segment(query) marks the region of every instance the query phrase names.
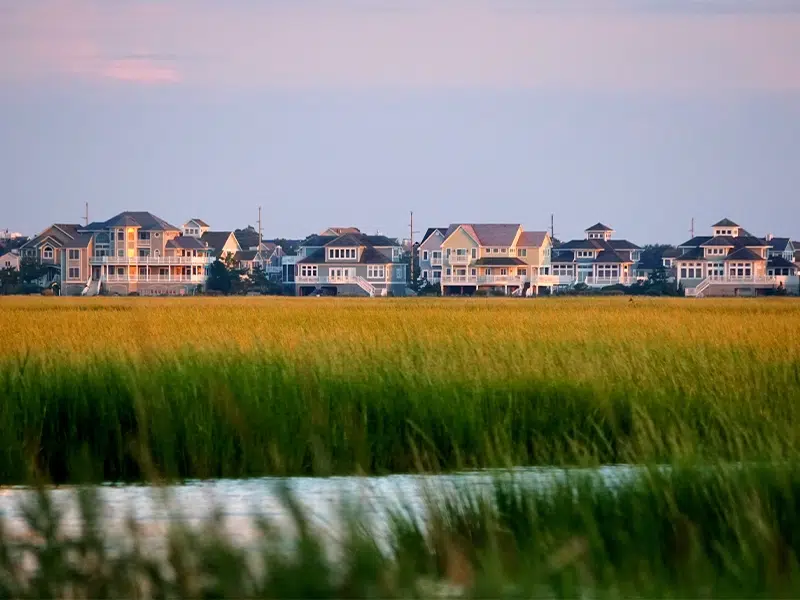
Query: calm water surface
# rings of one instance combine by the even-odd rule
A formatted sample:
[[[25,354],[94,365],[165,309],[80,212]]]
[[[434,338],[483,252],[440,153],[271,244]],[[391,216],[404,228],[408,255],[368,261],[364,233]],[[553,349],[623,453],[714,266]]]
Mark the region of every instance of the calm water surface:
[[[135,520],[146,537],[162,537],[170,523],[178,517],[193,526],[201,523],[217,510],[225,517],[226,528],[235,541],[245,544],[252,541],[257,534],[253,527],[253,517],[265,516],[275,525],[290,527],[291,522],[281,497],[281,489],[287,487],[309,516],[313,524],[336,535],[342,509],[347,506],[358,508],[358,514],[367,519],[378,529],[386,525],[387,510],[407,508],[416,518],[425,519],[425,499],[459,488],[478,492],[491,490],[491,484],[499,478],[512,478],[521,484],[544,488],[572,474],[586,474],[596,476],[611,486],[634,475],[639,469],[622,465],[590,469],[520,468],[502,471],[496,470],[439,475],[397,475],[381,477],[281,478],[190,481],[182,484],[157,487],[146,485],[97,485],[103,508],[104,528],[110,533],[124,534],[128,520]],[[11,533],[25,535],[22,507],[34,494],[24,486],[0,488],[0,513]],[[52,488],[53,500],[63,514],[63,528],[66,534],[80,531],[75,486]]]

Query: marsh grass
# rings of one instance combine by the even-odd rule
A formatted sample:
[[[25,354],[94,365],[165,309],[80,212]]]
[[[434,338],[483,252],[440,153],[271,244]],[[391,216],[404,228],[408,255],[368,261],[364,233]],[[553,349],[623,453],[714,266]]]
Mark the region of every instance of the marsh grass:
[[[265,475],[414,472],[515,465],[587,465],[657,461],[795,459],[800,448],[800,343],[800,305],[792,300],[706,301],[586,299],[522,300],[399,300],[37,299],[0,301],[0,317],[5,345],[0,355],[0,483],[25,483],[33,472],[55,482],[74,481],[74,463],[84,452],[95,459],[94,472],[102,481],[143,479],[143,463],[167,478],[241,477]]]
[[[80,493],[82,533],[69,537],[62,533],[60,514],[43,488],[25,510],[29,535],[19,540],[0,530],[0,597],[27,597],[302,598],[433,597],[450,594],[471,597],[622,597],[797,597],[800,581],[800,471],[795,467],[735,467],[720,465],[699,469],[678,466],[644,470],[637,476],[612,485],[598,477],[574,474],[538,489],[513,476],[499,476],[492,486],[478,490],[462,486],[428,497],[423,521],[399,509],[390,514],[388,527],[377,529],[356,506],[342,507],[339,534],[334,539],[316,527],[288,492],[282,496],[285,513],[291,517],[289,525],[254,517],[253,525],[260,533],[254,546],[242,548],[230,540],[220,515],[192,528],[177,519],[171,524],[163,550],[154,553],[134,522],[126,534],[107,534],[96,489],[84,487]]]

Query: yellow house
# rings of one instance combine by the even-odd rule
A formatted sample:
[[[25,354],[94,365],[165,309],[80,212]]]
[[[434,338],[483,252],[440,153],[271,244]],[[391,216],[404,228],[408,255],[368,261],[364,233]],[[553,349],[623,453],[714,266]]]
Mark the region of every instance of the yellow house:
[[[479,290],[515,295],[530,294],[538,291],[538,287],[545,284],[538,279],[544,275],[549,275],[549,262],[551,243],[550,236],[545,232],[524,232],[520,224],[460,224],[453,224],[447,229],[441,246],[443,269],[441,284],[443,295],[472,294]]]

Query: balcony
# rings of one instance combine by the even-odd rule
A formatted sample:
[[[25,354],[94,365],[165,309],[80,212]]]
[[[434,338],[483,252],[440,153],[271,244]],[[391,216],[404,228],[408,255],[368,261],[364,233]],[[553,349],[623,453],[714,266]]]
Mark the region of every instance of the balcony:
[[[590,277],[585,278],[585,285],[592,287],[603,287],[615,285],[631,285],[638,280],[634,277],[629,276],[607,277]]]
[[[137,274],[115,275],[102,276],[101,282],[118,283],[203,283],[206,279],[205,275],[162,275],[158,274],[144,275]]]
[[[430,258],[430,262],[431,266],[440,266],[444,263],[441,256],[438,257],[432,257]]]
[[[462,255],[451,254],[448,258],[449,264],[458,265],[464,265],[469,264],[470,260],[470,256],[468,254]]]
[[[157,266],[180,265],[210,265],[216,260],[212,257],[201,256],[195,257],[177,257],[173,256],[159,257],[147,256],[149,257],[121,257],[105,256],[101,257],[95,256],[89,259],[90,265],[137,266],[145,266],[152,265]]]

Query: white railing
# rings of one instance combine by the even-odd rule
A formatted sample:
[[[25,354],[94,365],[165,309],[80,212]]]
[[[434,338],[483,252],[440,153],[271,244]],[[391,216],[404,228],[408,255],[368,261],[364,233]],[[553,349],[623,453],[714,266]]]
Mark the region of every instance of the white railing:
[[[460,284],[477,285],[477,276],[461,275],[443,275],[441,279],[441,283],[445,285],[462,285]]]
[[[450,264],[468,264],[470,261],[470,255],[461,255],[451,254],[447,259]]]
[[[126,266],[167,265],[210,265],[216,260],[212,257],[177,257],[173,256],[157,257],[114,257],[110,256],[98,257],[90,257],[89,261],[91,265],[113,265]]]
[[[443,263],[442,257],[431,257],[430,262],[431,266],[441,266]]]
[[[173,282],[177,283],[188,282],[203,283],[206,279],[205,275],[145,275],[132,274],[128,275],[110,275],[101,277],[101,281],[113,283],[116,282],[125,283],[148,282],[168,283]]]
[[[528,281],[527,276],[515,275],[484,275],[477,277],[477,283],[480,285],[505,284],[514,284],[519,285]]]
[[[708,281],[712,284],[748,283],[755,283],[772,284],[777,283],[778,280],[776,276],[761,275],[741,276],[728,276],[730,275],[718,276],[708,276],[704,281]]]
[[[369,294],[369,296],[374,297],[376,293],[376,287],[370,283],[362,277],[356,277],[356,282],[358,286]]]
[[[623,285],[632,285],[636,280],[636,278],[628,276],[624,276],[603,278],[590,276],[586,278],[585,283],[589,286],[606,286],[622,284]]]

